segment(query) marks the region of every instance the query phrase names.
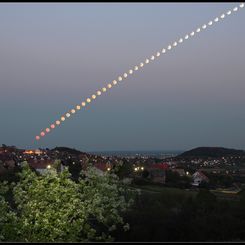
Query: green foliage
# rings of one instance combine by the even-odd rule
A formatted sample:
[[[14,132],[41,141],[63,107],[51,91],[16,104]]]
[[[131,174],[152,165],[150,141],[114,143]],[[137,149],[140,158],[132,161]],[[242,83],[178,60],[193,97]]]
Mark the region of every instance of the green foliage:
[[[22,172],[20,174],[20,181],[13,187],[13,195],[16,207],[14,212],[10,211],[8,204],[1,196],[0,205],[0,212],[7,214],[1,218],[0,223],[0,241],[7,241],[36,242],[70,242],[103,241],[112,241],[111,232],[120,225],[126,229],[130,226],[123,220],[122,215],[130,206],[132,202],[130,192],[128,197],[127,188],[121,184],[116,176],[107,174],[100,176],[94,168],[90,167],[84,172],[78,182],[74,182],[71,178],[71,175],[67,169],[58,174],[54,168],[42,175],[38,175],[29,168],[28,164],[24,163]],[[17,232],[12,234],[5,229]]]
[[[6,195],[9,190],[9,187],[6,182],[5,181],[1,183],[0,188],[0,241],[4,241],[9,238],[10,238],[14,239],[9,241],[13,241],[16,236],[17,232],[17,228],[16,224],[17,218],[16,213],[12,211],[10,206],[8,202],[6,200]]]
[[[238,193],[240,201],[245,205],[245,189],[243,189]],[[245,206],[244,205],[244,207],[245,207]]]
[[[120,179],[122,179],[126,177],[129,177],[133,172],[133,168],[131,163],[124,161],[126,162],[120,161],[116,166],[114,170],[114,173],[118,175]]]
[[[166,181],[171,183],[175,183],[179,181],[180,179],[180,175],[176,172],[169,170],[167,170],[166,173]]]
[[[19,166],[14,166],[16,167],[7,170],[4,174],[0,175],[0,182],[4,181],[11,182],[17,182],[19,179],[17,175],[16,174],[21,170]]]
[[[58,172],[61,171],[61,160],[60,159],[56,159],[53,164],[53,168],[57,170]]]
[[[207,174],[207,175],[210,181],[209,186],[213,186],[226,188],[231,187],[234,181],[234,178],[232,176],[228,175],[216,174],[211,173]]]
[[[189,188],[191,183],[191,178],[187,176],[180,176],[178,172],[175,172],[171,170],[166,170],[166,185],[169,186],[181,188]]]
[[[144,169],[142,173],[142,177],[144,178],[148,178],[149,174],[149,171],[145,169]]]
[[[199,190],[195,195],[186,195],[184,190],[178,192],[172,191],[170,187],[168,192],[157,193],[144,190],[142,195],[137,198],[132,210],[127,213],[126,219],[131,225],[131,229],[127,234],[117,233],[116,237],[117,241],[148,242],[198,242],[202,241],[209,242],[214,241],[218,242],[237,241],[245,241],[245,235],[244,231],[245,227],[245,204],[241,201],[235,201],[219,199],[207,190],[203,189]],[[241,197],[244,194],[240,193]]]

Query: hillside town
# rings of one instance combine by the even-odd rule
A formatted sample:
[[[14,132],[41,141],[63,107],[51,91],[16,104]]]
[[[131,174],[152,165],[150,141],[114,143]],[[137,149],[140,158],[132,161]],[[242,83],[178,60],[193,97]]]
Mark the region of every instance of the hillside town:
[[[94,166],[101,174],[112,171],[120,176],[123,180],[137,185],[150,184],[154,184],[189,189],[193,189],[204,186],[213,189],[221,188],[232,191],[238,191],[245,185],[245,156],[244,152],[234,153],[231,149],[231,154],[226,154],[214,156],[195,156],[184,153],[174,157],[167,157],[164,159],[158,159],[154,157],[142,157],[138,154],[133,159],[132,157],[95,155],[64,147],[57,147],[53,149],[19,149],[14,146],[7,146],[3,144],[0,148],[0,178],[3,178],[7,174],[18,170],[22,163],[26,161],[32,169],[40,173],[44,172],[55,166],[60,172],[67,166],[74,178],[78,178],[81,170],[86,169],[89,163]]]

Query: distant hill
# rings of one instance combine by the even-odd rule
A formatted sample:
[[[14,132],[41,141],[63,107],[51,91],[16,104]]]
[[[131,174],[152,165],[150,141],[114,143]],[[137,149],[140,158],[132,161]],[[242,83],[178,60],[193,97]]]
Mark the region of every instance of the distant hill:
[[[245,155],[245,151],[241,150],[231,149],[220,147],[199,147],[185,152],[177,156],[177,158],[184,158],[203,157],[211,157],[216,158],[228,156],[240,156]]]
[[[67,152],[68,153],[77,155],[82,154],[87,154],[85,153],[75,149],[73,149],[66,147],[54,147],[56,148],[52,149],[52,151],[56,151],[56,150],[60,152]]]

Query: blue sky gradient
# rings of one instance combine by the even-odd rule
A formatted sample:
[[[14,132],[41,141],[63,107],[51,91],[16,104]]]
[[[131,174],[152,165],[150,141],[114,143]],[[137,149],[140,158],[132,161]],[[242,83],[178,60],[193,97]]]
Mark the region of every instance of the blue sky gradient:
[[[84,151],[119,150],[185,150],[199,146],[218,146],[245,149],[245,115],[244,111],[245,103],[245,47],[245,8],[235,13],[180,45],[173,50],[129,77],[72,117],[39,141],[35,142],[35,136],[60,117],[64,113],[122,74],[179,38],[237,5],[236,3],[121,3],[86,3],[60,4],[37,3],[7,4],[1,3],[0,8],[0,123],[0,143],[26,148],[65,146],[73,147]]]

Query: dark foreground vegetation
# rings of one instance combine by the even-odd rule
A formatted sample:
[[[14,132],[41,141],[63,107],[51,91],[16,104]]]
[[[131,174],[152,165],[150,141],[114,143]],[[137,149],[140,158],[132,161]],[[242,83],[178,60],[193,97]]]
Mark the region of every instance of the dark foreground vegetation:
[[[5,176],[8,182],[1,182],[0,195],[0,242],[77,242],[94,241],[161,242],[176,241],[180,242],[201,241],[245,241],[245,190],[241,191],[237,194],[226,194],[209,190],[205,186],[191,190],[175,187],[167,187],[163,185],[135,181],[127,185],[123,185],[118,177],[112,172],[101,175],[92,168],[82,172],[79,178],[73,179],[68,170],[58,173],[53,170],[41,175],[30,169],[26,164],[15,173]]]
[[[175,241],[180,242],[204,241],[208,242],[215,241],[245,241],[245,192],[243,191],[234,196],[226,194],[216,195],[206,189],[202,188],[194,192],[182,190],[174,188],[165,188],[161,191],[153,186],[147,186],[143,188],[142,195],[138,197],[131,211],[126,214],[126,222],[130,223],[131,229],[124,234],[116,231],[116,241],[140,241],[144,242],[148,241],[171,242]]]

